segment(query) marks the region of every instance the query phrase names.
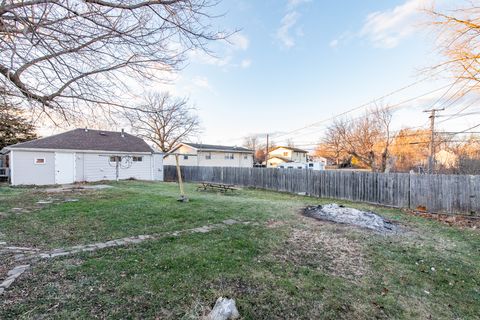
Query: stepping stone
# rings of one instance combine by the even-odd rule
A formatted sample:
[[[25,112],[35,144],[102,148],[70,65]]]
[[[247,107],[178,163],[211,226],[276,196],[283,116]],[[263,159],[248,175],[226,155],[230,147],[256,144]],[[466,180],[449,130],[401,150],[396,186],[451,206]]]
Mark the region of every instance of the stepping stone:
[[[65,201],[63,202],[78,202],[79,200],[80,199],[68,198],[63,200]]]
[[[54,202],[51,200],[41,200],[36,202],[38,203],[36,204],[50,204]]]
[[[223,223],[227,225],[232,225],[238,223],[236,220],[232,219],[226,219],[228,220],[224,220]]]

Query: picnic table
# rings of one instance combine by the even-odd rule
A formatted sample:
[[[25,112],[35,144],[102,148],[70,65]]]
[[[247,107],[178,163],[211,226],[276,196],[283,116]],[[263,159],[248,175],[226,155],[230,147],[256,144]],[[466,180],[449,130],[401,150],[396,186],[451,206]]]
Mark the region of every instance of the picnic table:
[[[223,183],[204,182],[200,182],[197,187],[197,191],[200,190],[205,190],[203,191],[209,190],[213,190],[218,191],[224,193],[231,191],[240,190],[234,186],[236,185],[227,184]]]

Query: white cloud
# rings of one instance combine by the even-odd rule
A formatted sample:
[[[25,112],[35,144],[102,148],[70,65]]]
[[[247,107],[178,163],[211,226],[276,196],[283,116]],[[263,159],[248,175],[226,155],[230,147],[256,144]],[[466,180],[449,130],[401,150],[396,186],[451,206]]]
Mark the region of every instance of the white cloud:
[[[197,87],[199,88],[206,89],[211,89],[211,87],[209,83],[208,78],[199,76],[197,76],[192,79],[192,84]]]
[[[243,61],[242,59],[240,66],[243,68],[247,68],[251,66],[252,61],[249,59],[244,59]]]
[[[339,39],[335,39],[331,41],[330,40],[329,46],[333,48],[337,47],[339,44]]]
[[[359,34],[360,37],[365,37],[371,41],[374,46],[385,48],[392,48],[397,46],[400,42],[403,39],[414,33],[418,27],[417,25],[421,14],[421,10],[427,8],[432,2],[432,0],[407,0],[406,2],[391,9],[383,11],[377,11],[369,14],[366,18],[365,23]]]
[[[285,47],[289,48],[294,46],[295,44],[295,40],[293,36],[291,35],[290,30],[294,27],[298,20],[300,16],[300,14],[296,11],[292,11],[288,13],[282,18],[280,27],[277,31],[277,38],[282,42]]]
[[[286,14],[282,17],[281,21],[280,26],[277,30],[276,34],[276,38],[287,48],[292,48],[295,44],[295,37],[299,37],[303,36],[303,31],[301,27],[296,27],[298,21],[301,15],[298,11],[298,7],[304,4],[313,1],[311,0],[288,0],[286,7]]]
[[[249,38],[239,32],[237,32],[230,36],[228,40],[233,47],[234,50],[242,50],[244,51],[248,49],[249,45]]]
[[[290,10],[295,8],[302,4],[307,3],[313,1],[311,0],[288,0],[287,7]]]
[[[250,43],[249,38],[245,35],[239,32],[232,34],[227,40],[217,42],[215,47],[212,49],[213,53],[208,53],[203,50],[199,49],[188,51],[189,59],[197,63],[217,66],[220,67],[226,67],[231,66],[238,65],[238,63],[233,63],[235,56],[238,51],[246,51],[249,47]]]

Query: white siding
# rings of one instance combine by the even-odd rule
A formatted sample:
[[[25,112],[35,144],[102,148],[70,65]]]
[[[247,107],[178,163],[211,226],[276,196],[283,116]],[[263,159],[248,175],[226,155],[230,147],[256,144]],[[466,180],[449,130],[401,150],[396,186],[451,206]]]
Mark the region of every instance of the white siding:
[[[230,152],[216,151],[209,152],[203,151],[198,151],[195,149],[186,146],[182,146],[173,152],[179,154],[179,164],[182,166],[195,166],[218,167],[253,167],[253,155],[250,153],[245,153],[233,152],[233,159],[227,159],[226,156]],[[176,165],[175,156],[171,155],[164,158],[164,165]],[[187,159],[184,158],[183,154],[189,154]],[[210,155],[210,159],[207,159],[207,155]]]
[[[10,165],[11,165],[12,185],[49,185],[55,183],[55,159],[54,152],[46,152],[28,151],[12,150],[10,154],[11,158]],[[35,158],[45,158],[45,164],[35,164],[34,162]]]
[[[103,154],[85,153],[83,155],[83,177],[84,181],[116,180],[116,172],[115,163],[110,163],[109,158]],[[120,167],[119,172],[119,179],[123,179],[134,178],[140,180],[152,180],[152,155],[140,155],[143,157],[143,161],[139,162],[132,162],[130,167],[126,168],[124,167]]]

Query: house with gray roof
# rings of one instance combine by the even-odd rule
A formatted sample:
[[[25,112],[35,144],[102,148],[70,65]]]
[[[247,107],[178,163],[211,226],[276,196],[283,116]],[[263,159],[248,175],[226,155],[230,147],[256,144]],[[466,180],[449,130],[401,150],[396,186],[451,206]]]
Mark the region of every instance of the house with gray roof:
[[[10,181],[12,185],[42,185],[67,184],[76,182],[127,179],[152,180],[163,180],[163,154],[156,152],[142,139],[129,134],[123,131],[119,132],[86,129],[76,129],[51,136],[17,144],[6,147],[5,150],[9,158]]]
[[[179,164],[182,166],[195,166],[218,167],[253,167],[253,150],[242,147],[191,143],[181,143],[164,156],[164,165],[176,165],[176,160],[175,158],[178,154]]]

